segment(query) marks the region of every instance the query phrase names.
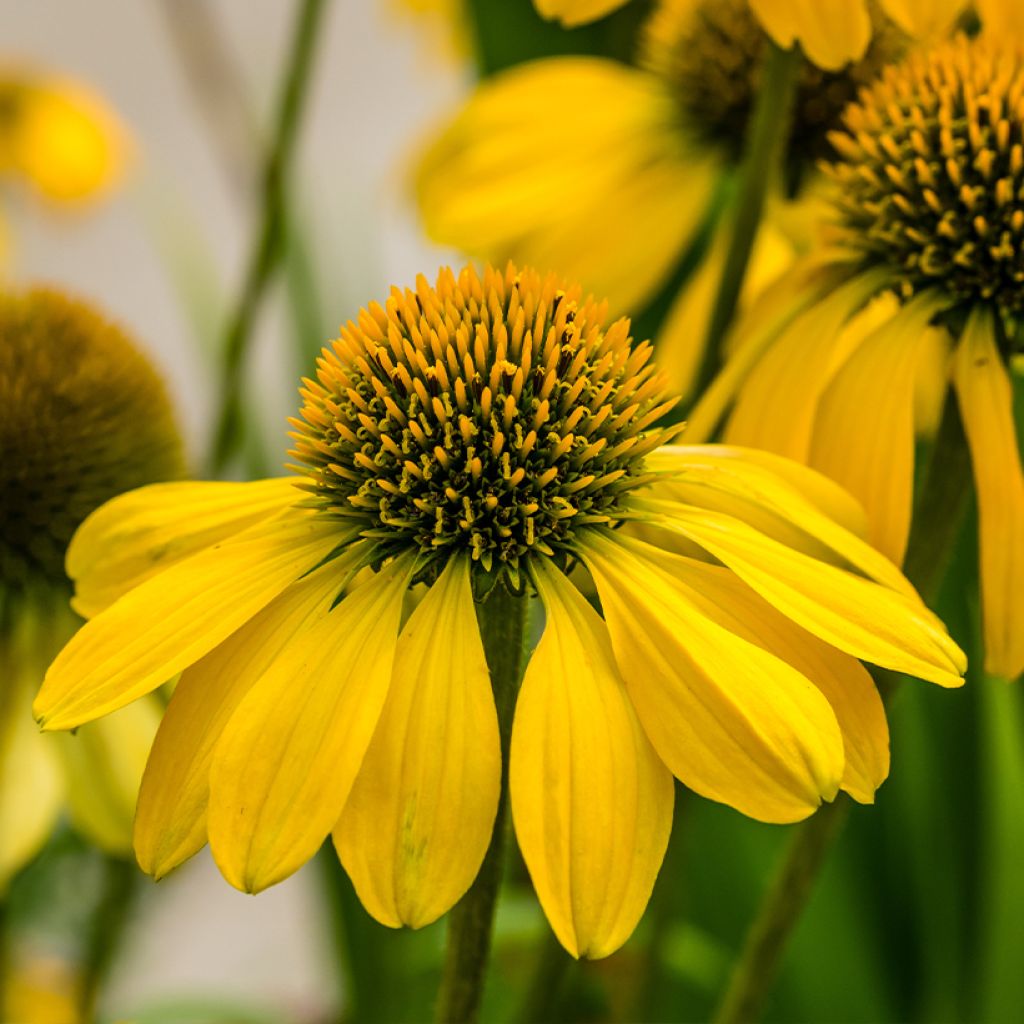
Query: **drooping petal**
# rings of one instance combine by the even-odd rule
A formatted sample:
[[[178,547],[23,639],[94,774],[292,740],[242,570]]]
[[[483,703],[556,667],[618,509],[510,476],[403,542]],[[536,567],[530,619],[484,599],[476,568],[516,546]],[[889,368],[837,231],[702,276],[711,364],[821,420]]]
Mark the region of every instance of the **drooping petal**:
[[[538,563],[535,578],[548,617],[544,634],[529,663],[517,704],[512,737],[510,775],[512,809],[517,838],[540,901],[557,937],[571,955],[597,958],[611,954],[630,936],[645,909],[665,851],[672,822],[673,788],[671,774],[661,762],[640,725],[615,662],[607,629],[599,617],[558,569]]]
[[[847,64],[863,57],[871,38],[871,22],[865,0],[750,0],[750,6],[765,30],[780,47],[787,48],[798,42],[809,59],[823,69],[835,71]]]
[[[797,262],[794,267],[753,299],[749,308],[732,329],[726,340],[726,362],[714,379],[700,395],[690,412],[679,438],[692,445],[711,440],[720,421],[766,353],[793,323],[826,296],[844,285],[850,278],[849,267],[828,254],[814,254]]]
[[[923,39],[935,38],[948,32],[957,17],[967,5],[968,0],[880,0],[883,11],[906,32],[916,38]],[[1007,4],[1007,0],[979,0],[983,15],[987,19],[986,7],[990,11],[997,5]],[[1017,6],[1017,0],[1008,0],[1009,5]]]
[[[704,259],[680,290],[669,308],[655,340],[658,365],[664,371],[668,387],[685,399],[690,397],[696,385],[718,289],[723,273],[733,225],[730,216],[720,217],[715,236]],[[794,258],[793,244],[767,221],[758,231],[740,297],[741,306],[756,296],[771,282],[777,280]]]
[[[94,510],[77,530],[67,551],[66,568],[77,589],[72,604],[83,617],[92,617],[150,577],[202,549],[229,538],[295,503],[301,496],[292,477],[244,483],[218,482],[180,482],[153,484],[122,494]]]
[[[844,772],[843,743],[835,715],[820,691],[791,665],[725,629],[701,613],[675,578],[649,556],[661,557],[657,548],[596,530],[584,541],[581,553],[596,582],[617,663],[642,724],[659,756],[680,780],[700,794],[725,803],[758,820],[789,823],[809,816],[822,801],[834,798]]]
[[[919,364],[931,341],[928,323],[940,305],[931,294],[923,293],[870,335],[851,356],[821,398],[815,423],[809,463],[844,486],[862,503],[868,514],[870,542],[895,563],[903,563],[912,512],[915,432],[914,427],[914,393]]]
[[[227,881],[243,891],[257,892],[287,877],[313,856],[337,822],[378,721],[390,683],[404,592],[413,566],[401,558],[358,587],[324,618],[294,635],[239,704],[214,748],[211,771],[208,828],[212,853]]]
[[[873,679],[858,660],[825,643],[797,625],[765,601],[728,569],[689,559],[673,557],[665,564],[689,589],[688,596],[703,613],[723,627],[773,653],[795,667],[822,692],[836,715],[843,737],[845,760],[842,788],[861,803],[870,803],[889,770],[889,734],[884,708]]]
[[[290,586],[247,623],[182,674],[161,723],[143,776],[135,821],[134,844],[138,863],[142,869],[158,880],[200,850],[207,840],[206,816],[213,749],[240,702],[295,635],[326,616],[354,560],[343,555]]]
[[[545,18],[559,20],[564,27],[574,27],[603,17],[627,3],[629,0],[534,0],[537,11]]]
[[[848,281],[787,325],[747,376],[723,435],[727,443],[764,448],[799,461],[807,461],[818,400],[840,366],[866,335],[899,307],[887,297],[861,308],[884,285],[881,275],[869,272]],[[743,350],[738,350],[734,358],[741,358]]]
[[[716,179],[714,158],[681,146],[676,101],[653,76],[606,59],[563,57],[519,65],[484,82],[423,156],[416,176],[419,206],[427,231],[435,239],[497,264],[509,259],[581,281],[593,294],[607,297],[614,313],[629,312],[650,295],[666,277],[704,218]],[[573,124],[572,145],[566,145],[565,124]]]
[[[1024,475],[1014,423],[1011,384],[995,341],[992,315],[986,308],[972,314],[954,357],[954,376],[962,419],[970,448],[978,503],[982,601],[985,641],[985,664],[987,672],[1012,679],[1024,672]]]
[[[195,554],[139,585],[81,628],[51,665],[34,706],[34,713],[47,729],[71,729],[116,709],[149,692],[207,653],[265,606],[282,590],[328,555],[339,542],[338,524],[305,514],[290,514],[256,525],[236,537]]]
[[[11,878],[43,845],[53,829],[61,808],[63,793],[62,777],[57,753],[47,737],[40,734],[31,717],[28,695],[8,693],[0,704],[0,897],[4,894]],[[4,679],[2,684],[9,685],[9,679]]]
[[[864,532],[864,515],[855,501],[825,476],[798,463],[758,450],[720,445],[665,446],[650,457],[649,465],[674,471],[650,493],[660,498],[667,494],[685,503],[729,514],[781,542],[832,561],[840,560],[890,588],[914,595],[913,588],[894,564],[861,539]]]
[[[810,632],[846,653],[873,663],[949,687],[961,686],[966,660],[938,620],[918,599],[786,547],[732,517],[692,507],[658,502],[659,522],[704,547],[776,608]]]
[[[471,589],[468,559],[454,557],[413,613],[399,638],[390,690],[382,715],[334,834],[335,846],[365,909],[378,920],[391,927],[423,927],[447,912],[472,884],[489,845],[497,809],[501,778],[501,754],[497,717]]]
[[[106,852],[120,856],[128,855],[132,845],[132,825],[139,788],[147,758],[160,720],[160,706],[154,697],[138,701],[83,727],[73,735],[64,733],[48,737],[60,753],[64,771],[66,793],[72,820],[78,830]]]

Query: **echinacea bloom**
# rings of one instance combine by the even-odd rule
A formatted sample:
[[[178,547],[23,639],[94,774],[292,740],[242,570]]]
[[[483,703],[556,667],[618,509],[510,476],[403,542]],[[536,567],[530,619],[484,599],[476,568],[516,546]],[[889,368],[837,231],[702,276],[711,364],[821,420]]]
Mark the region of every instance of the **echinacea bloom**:
[[[102,197],[121,180],[129,162],[131,145],[126,128],[106,102],[80,82],[32,68],[11,66],[0,67],[0,174],[24,182],[44,200],[62,206],[75,205]]]
[[[484,81],[426,149],[417,172],[417,202],[426,230],[435,240],[496,263],[508,259],[568,274],[609,298],[614,314],[644,307],[669,286],[677,267],[717,216],[717,228],[692,290],[682,289],[656,343],[675,390],[687,393],[699,362],[712,302],[699,296],[719,282],[731,217],[721,198],[722,175],[737,165],[769,42],[745,0],[658,0],[641,30],[637,68],[594,57],[558,57],[520,65]],[[862,60],[840,72],[827,72],[807,62],[801,66],[788,158],[787,183],[795,189],[805,171],[826,152],[826,134],[859,87],[902,50],[905,37],[888,23],[881,25]],[[756,269],[764,281],[790,263],[793,250],[783,231],[775,231],[755,254]],[[567,143],[566,124],[572,124],[571,145]]]
[[[855,524],[857,509],[833,484],[801,466],[736,448],[672,448],[657,421],[670,408],[646,343],[632,347],[626,319],[605,326],[605,308],[549,275],[506,269],[445,271],[362,311],[318,361],[317,379],[305,381],[291,477],[253,483],[156,484],[116,499],[94,513],[78,531],[69,556],[79,605],[94,617],[55,659],[34,707],[45,729],[69,729],[115,711],[181,671],[139,793],[135,844],[140,866],[160,878],[209,842],[222,873],[236,887],[257,892],[299,869],[330,835],[367,911],[386,925],[423,926],[446,912],[471,885],[491,838],[503,768],[498,722],[477,617],[477,602],[512,593],[538,596],[547,620],[518,695],[508,768],[515,831],[543,907],[562,944],[574,955],[605,956],[627,939],[645,907],[670,834],[674,774],[699,793],[769,822],[801,820],[842,789],[867,802],[888,771],[888,738],[882,705],[860,657],[948,686],[959,685],[964,658],[896,569],[835,518]],[[595,611],[568,573],[589,572],[602,606]]]
[[[986,664],[989,672],[1012,678],[1024,671],[1024,479],[1014,421],[1008,364],[1014,327],[1021,314],[1024,266],[1024,54],[1019,43],[1001,44],[994,37],[953,40],[891,69],[850,108],[833,140],[839,158],[832,166],[841,252],[817,268],[799,270],[767,300],[775,309],[769,316],[756,306],[738,327],[735,356],[692,416],[689,437],[706,437],[726,395],[735,392],[735,405],[724,434],[729,443],[757,445],[805,462],[833,477],[858,497],[868,512],[871,541],[898,564],[904,556],[911,521],[914,465],[914,387],[922,355],[938,333],[944,340],[950,372],[971,453],[978,499]]]
[[[863,58],[872,36],[873,28],[869,0],[743,0],[768,34],[783,50],[799,45],[809,60],[824,70],[836,71]],[[970,0],[879,0],[882,11],[905,31],[916,37],[927,38],[947,31]],[[568,28],[602,17],[624,5],[629,0],[534,0],[536,8],[544,17],[557,19]],[[1017,0],[981,0],[979,5],[986,17],[995,19],[1000,31],[1023,25]],[[701,0],[678,0],[675,7],[695,9],[701,6]]]
[[[181,445],[163,385],[150,363],[120,331],[87,306],[48,289],[0,294],[0,691],[0,890],[46,840],[62,808],[68,806],[73,823],[92,841],[114,854],[130,854],[133,804],[159,716],[159,704],[149,699],[71,736],[43,736],[32,719],[31,702],[49,663],[82,623],[68,606],[71,589],[64,567],[65,551],[75,529],[91,511],[118,493],[151,481],[182,475]]]

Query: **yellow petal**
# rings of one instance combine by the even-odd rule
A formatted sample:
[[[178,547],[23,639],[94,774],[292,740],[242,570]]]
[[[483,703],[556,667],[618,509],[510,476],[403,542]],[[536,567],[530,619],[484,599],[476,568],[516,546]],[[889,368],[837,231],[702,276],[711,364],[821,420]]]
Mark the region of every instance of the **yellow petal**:
[[[915,595],[915,591],[896,566],[861,539],[863,515],[848,494],[820,474],[790,460],[752,449],[717,445],[664,447],[650,457],[652,467],[671,468],[675,471],[651,492],[660,498],[665,493],[684,503],[727,513],[783,543],[831,561],[839,561],[896,590]]]
[[[665,565],[689,588],[688,596],[703,613],[723,627],[785,660],[813,683],[827,699],[837,719],[843,738],[845,761],[842,788],[861,803],[870,803],[889,770],[889,733],[883,704],[870,674],[858,660],[821,641],[781,614],[726,568],[684,558],[673,558]]]
[[[224,540],[298,501],[301,496],[291,477],[250,483],[186,482],[152,484],[119,496],[96,509],[78,528],[67,551],[66,568],[77,589],[72,604],[81,616],[92,617],[148,578],[204,548]]]
[[[629,0],[534,0],[535,7],[542,16],[550,20],[558,19],[564,27],[574,27],[603,17],[627,3]]]
[[[835,479],[860,501],[868,513],[870,542],[896,564],[902,564],[909,532],[912,507],[914,463],[914,390],[920,362],[932,340],[927,325],[940,305],[925,292],[867,337],[839,372],[820,400],[810,453],[810,464]]]
[[[566,57],[524,64],[485,81],[424,154],[417,172],[417,197],[427,232],[438,241],[498,264],[510,259],[581,282],[586,290],[609,300],[614,312],[631,312],[662,283],[702,221],[716,181],[715,157],[693,153],[680,142],[677,102],[654,76],[606,59]],[[567,146],[565,128],[572,123],[572,143]]]
[[[241,891],[258,892],[290,875],[315,854],[338,820],[381,713],[391,678],[403,598],[412,566],[400,559],[354,590],[322,620],[296,633],[237,707],[214,750],[211,773],[208,825],[212,853],[226,879]]]
[[[950,687],[961,686],[966,660],[936,617],[917,599],[782,545],[730,516],[685,506],[657,503],[661,523],[704,547],[776,608],[813,634],[842,651],[875,664]]]
[[[160,719],[161,709],[154,697],[138,701],[71,734],[60,734],[47,737],[59,750],[63,764],[67,796],[72,820],[78,830],[106,852],[121,856],[129,855],[132,843],[132,824],[143,771]]]
[[[789,823],[809,816],[822,800],[834,798],[844,772],[842,735],[830,706],[813,684],[787,663],[716,624],[697,609],[677,580],[660,566],[658,548],[595,530],[583,543],[582,555],[596,582],[618,665],[645,731],[662,760],[680,780],[700,794],[725,803],[758,820]]]
[[[71,729],[116,709],[149,692],[214,648],[294,581],[328,555],[339,541],[338,524],[306,514],[293,513],[256,525],[236,537],[195,554],[139,585],[81,628],[51,665],[33,708],[37,718],[49,729]]]
[[[1024,6],[1017,0],[976,0],[976,5],[981,16],[983,30],[997,38],[1021,38],[1024,34]]]
[[[986,671],[1013,680],[1024,670],[1024,477],[1014,422],[1010,380],[995,342],[992,314],[985,308],[972,314],[954,357],[954,375],[964,427],[970,448],[978,500],[982,603],[984,622]]]
[[[421,927],[439,918],[461,898],[476,876],[491,839],[501,782],[501,755],[497,718],[488,668],[476,618],[467,559],[454,557],[411,616],[399,639],[392,681],[383,713],[334,834],[335,846],[365,908],[375,919],[391,927]]]
[[[753,299],[749,308],[731,329],[724,346],[729,358],[691,410],[680,437],[691,445],[711,440],[721,419],[763,357],[795,320],[837,289],[842,288],[849,278],[849,268],[831,256],[815,254],[798,261],[794,267]]]
[[[12,876],[38,852],[54,828],[61,806],[63,794],[62,776],[56,750],[45,736],[41,735],[31,717],[28,696],[23,699],[6,699],[0,702],[0,898]]]
[[[967,0],[880,0],[882,8],[887,15],[907,33],[917,38],[927,39],[942,35],[949,31],[955,20],[967,5]],[[1018,6],[1018,0],[978,0],[984,17],[997,6],[1008,5]]]
[[[818,401],[836,371],[866,334],[877,325],[878,310],[888,316],[896,307],[895,300],[872,304],[859,315],[854,316],[883,284],[880,274],[866,273],[847,282],[789,323],[773,342],[746,378],[725,431],[727,443],[768,449],[799,461],[807,460]],[[735,358],[744,357],[743,349],[738,349]]]
[[[838,70],[848,63],[859,60],[863,57],[871,37],[871,23],[865,0],[750,0],[750,6],[766,31],[780,47],[788,48],[798,41],[809,59],[823,69]]]
[[[605,625],[572,584],[553,567],[537,564],[536,581],[548,617],[544,633],[529,663],[517,704],[512,737],[510,775],[512,810],[517,838],[539,899],[560,942],[572,956],[598,958],[611,954],[629,938],[645,909],[666,848],[672,820],[673,788],[671,774],[658,758],[641,727],[617,667]]]
[[[213,748],[238,705],[294,636],[325,616],[340,589],[346,569],[352,565],[343,555],[293,584],[235,633],[182,673],[159,729],[142,781],[135,824],[134,845],[140,868],[159,879],[197,852],[207,841],[206,818]]]

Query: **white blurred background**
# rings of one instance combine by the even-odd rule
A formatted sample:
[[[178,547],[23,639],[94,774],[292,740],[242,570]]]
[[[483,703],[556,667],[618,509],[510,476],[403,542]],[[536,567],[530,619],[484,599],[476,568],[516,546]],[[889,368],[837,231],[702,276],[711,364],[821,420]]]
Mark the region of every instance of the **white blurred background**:
[[[64,217],[31,205],[5,206],[13,237],[12,275],[17,282],[47,280],[92,300],[129,329],[165,372],[195,461],[210,430],[217,340],[242,272],[255,216],[242,153],[251,133],[236,119],[220,120],[209,104],[200,104],[182,58],[182,39],[191,31],[190,46],[225,47],[227,74],[240,80],[255,128],[266,129],[296,6],[293,0],[198,0],[203,18],[195,18],[196,0],[0,0],[0,61],[28,61],[86,80],[114,106],[138,140],[137,164],[126,188],[97,209]],[[296,166],[298,208],[309,226],[324,311],[332,328],[367,302],[453,258],[422,240],[407,192],[409,155],[468,85],[469,71],[443,43],[443,30],[395,12],[398,0],[330,0]],[[332,1006],[337,990],[313,867],[257,898],[240,895],[223,882],[205,852],[158,886],[145,883],[142,926],[131,934],[105,1003],[105,1016],[130,1017],[152,1001],[184,994],[242,998],[251,1005],[277,1007],[294,1020],[314,1020]],[[295,377],[289,357],[282,288],[277,286],[260,320],[252,384],[260,398],[268,447],[284,452],[285,416],[292,412]]]

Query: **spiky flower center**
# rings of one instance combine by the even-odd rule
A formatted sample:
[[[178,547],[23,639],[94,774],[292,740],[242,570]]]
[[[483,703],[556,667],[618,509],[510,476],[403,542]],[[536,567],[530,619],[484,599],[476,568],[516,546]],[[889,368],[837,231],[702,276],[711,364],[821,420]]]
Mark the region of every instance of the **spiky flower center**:
[[[738,160],[752,109],[769,40],[745,0],[659,0],[642,33],[641,63],[665,79],[679,101],[687,129],[704,135],[707,142],[726,150],[731,157]],[[838,72],[826,72],[807,61],[802,62],[795,104],[789,154],[793,172],[828,153],[826,133],[838,124],[840,114],[859,89],[902,52],[906,44],[903,34],[888,20],[873,10],[876,29],[864,58]]]
[[[1006,311],[1021,313],[1024,303],[1024,50],[1001,41],[959,37],[890,69],[845,113],[843,130],[830,138],[841,159],[826,168],[839,185],[836,199],[846,242],[868,263],[890,267],[904,296],[934,285],[964,303],[995,299]]]
[[[433,289],[421,275],[414,291],[393,289],[384,307],[372,303],[320,357],[316,381],[305,381],[303,419],[297,421],[295,456],[311,479],[310,487],[321,510],[350,520],[387,555],[413,550],[432,557],[436,572],[452,552],[468,552],[481,572],[504,576],[517,588],[524,560],[533,554],[568,559],[576,531],[585,525],[607,524],[627,514],[630,491],[648,481],[643,457],[666,439],[665,431],[650,428],[673,406],[651,364],[649,343],[631,347],[627,319],[603,328],[605,309],[555,279],[509,267],[506,271],[442,270]]]
[[[75,529],[92,510],[115,495],[147,483],[181,476],[184,469],[181,444],[164,386],[151,365],[121,331],[85,305],[48,290],[39,289],[23,294],[0,294],[0,514],[0,594],[66,583],[63,555]]]

